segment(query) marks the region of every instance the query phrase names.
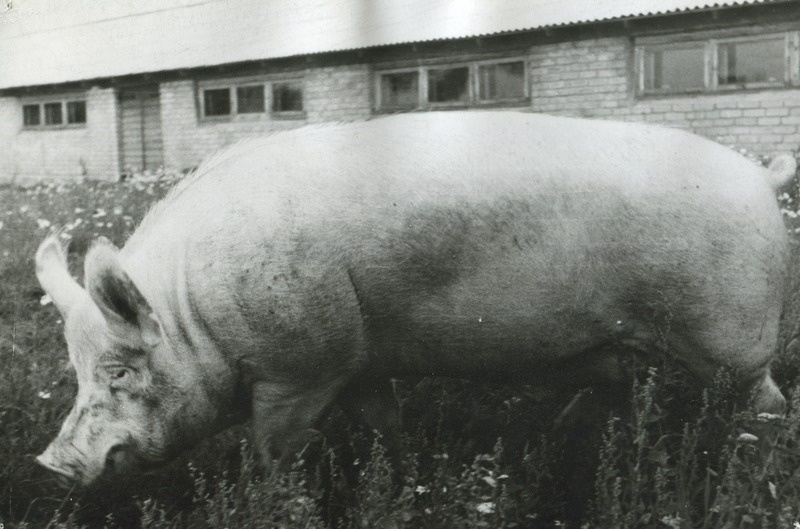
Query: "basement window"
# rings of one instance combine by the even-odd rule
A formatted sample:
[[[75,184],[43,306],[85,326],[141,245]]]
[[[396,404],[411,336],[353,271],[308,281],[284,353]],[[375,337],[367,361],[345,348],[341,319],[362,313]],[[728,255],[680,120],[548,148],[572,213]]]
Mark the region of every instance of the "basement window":
[[[529,99],[526,61],[521,58],[508,58],[500,60],[475,61],[464,64],[432,65],[403,69],[378,71],[376,76],[377,110],[383,112],[423,109],[456,108],[490,106],[515,106],[526,105]]]
[[[24,128],[62,128],[66,126],[81,126],[86,124],[87,118],[86,102],[82,100],[67,100],[65,101],[47,101],[23,104],[22,109],[22,120]]]
[[[789,86],[800,84],[799,54],[800,31],[731,37],[729,32],[723,36],[692,41],[690,36],[660,37],[638,39],[636,48],[638,81],[637,88],[638,94],[672,94],[690,92],[708,92],[739,89],[750,89]]]
[[[273,81],[255,78],[245,80],[233,81],[211,81],[201,82],[200,91],[201,108],[200,113],[202,118],[210,121],[263,119],[269,115],[276,117],[303,117],[303,84],[301,80],[289,80]],[[267,99],[268,94],[271,99]]]

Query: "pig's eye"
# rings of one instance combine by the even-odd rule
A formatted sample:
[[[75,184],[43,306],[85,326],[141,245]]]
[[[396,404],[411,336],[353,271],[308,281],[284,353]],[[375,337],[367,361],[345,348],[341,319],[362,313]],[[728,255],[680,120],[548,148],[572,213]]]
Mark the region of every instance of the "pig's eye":
[[[119,387],[127,383],[130,378],[131,372],[127,367],[119,366],[112,366],[108,368],[107,373],[112,387]]]

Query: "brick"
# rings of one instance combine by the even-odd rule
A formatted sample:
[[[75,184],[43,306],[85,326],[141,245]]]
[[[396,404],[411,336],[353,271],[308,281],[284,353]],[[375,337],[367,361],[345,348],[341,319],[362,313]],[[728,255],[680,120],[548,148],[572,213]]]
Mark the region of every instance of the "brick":
[[[765,116],[788,116],[791,109],[784,107],[778,107],[776,108],[770,108],[766,109]]]
[[[738,110],[729,109],[719,110],[719,116],[723,118],[734,118],[742,116],[742,111],[737,109]]]

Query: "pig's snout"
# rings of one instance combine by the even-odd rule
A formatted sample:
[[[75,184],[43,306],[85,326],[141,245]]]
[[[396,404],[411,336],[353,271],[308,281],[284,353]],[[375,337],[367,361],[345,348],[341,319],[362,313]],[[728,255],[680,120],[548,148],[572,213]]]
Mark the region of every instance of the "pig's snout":
[[[58,484],[63,488],[71,488],[77,480],[76,474],[72,471],[59,465],[50,455],[47,450],[35,458],[36,462],[52,474]]]

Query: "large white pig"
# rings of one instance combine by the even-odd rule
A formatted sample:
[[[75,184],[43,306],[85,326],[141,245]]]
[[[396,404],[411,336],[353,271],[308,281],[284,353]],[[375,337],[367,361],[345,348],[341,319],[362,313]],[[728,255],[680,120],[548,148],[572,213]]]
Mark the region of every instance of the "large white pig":
[[[620,375],[619,359],[634,352],[669,353],[706,383],[722,365],[736,369],[744,399],[750,396],[758,411],[781,413],[785,401],[770,375],[784,291],[787,239],[774,190],[796,170],[793,158],[783,155],[767,170],[712,142],[684,132],[657,127],[506,112],[411,113],[353,124],[308,127],[242,143],[209,159],[153,209],[122,250],[99,240],[86,255],[84,288],[70,277],[62,248],[54,236],[44,241],[35,256],[38,279],[64,317],[69,354],[79,383],[78,397],[57,438],[37,460],[51,471],[84,484],[160,464],[204,436],[250,417],[259,450],[285,455],[296,449],[325,408],[339,399],[378,428],[396,428],[398,416],[389,378],[410,375],[509,378],[538,381],[542,372],[610,379]]]

